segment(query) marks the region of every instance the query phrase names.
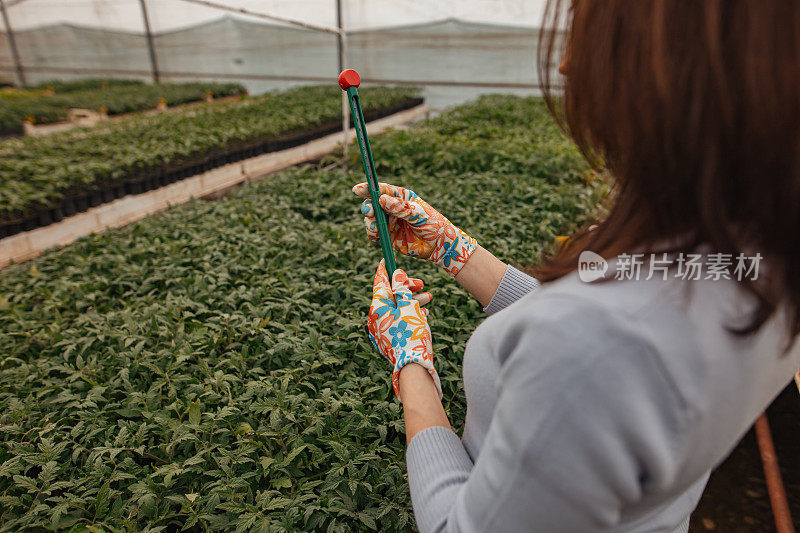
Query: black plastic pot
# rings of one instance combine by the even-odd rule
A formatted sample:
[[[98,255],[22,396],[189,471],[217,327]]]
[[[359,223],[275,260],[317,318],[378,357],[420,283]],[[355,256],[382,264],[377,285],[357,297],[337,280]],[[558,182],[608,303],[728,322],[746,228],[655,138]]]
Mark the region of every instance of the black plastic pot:
[[[165,172],[163,168],[162,168],[158,170],[157,175],[158,182],[160,187],[162,187],[169,184],[170,182],[166,172]]]
[[[113,191],[115,198],[119,198],[123,197],[127,194],[126,187],[124,183],[121,182],[116,184],[113,187]]]
[[[29,217],[34,225],[30,228],[30,223],[23,225],[26,230],[49,225],[61,221],[64,217],[64,213],[60,206],[56,207],[53,207],[41,209],[33,216]]]
[[[63,211],[60,206],[56,206],[48,209],[50,217],[53,223],[63,220],[64,216]]]
[[[89,194],[87,193],[77,195],[74,199],[76,210],[79,213],[86,211],[90,207],[89,202]]]
[[[21,231],[29,231],[36,228],[39,224],[38,220],[39,218],[38,214],[32,214],[22,219],[21,224]]]
[[[19,220],[7,220],[1,223],[0,233],[1,231],[4,237],[13,235],[20,232],[21,228]]]
[[[125,182],[125,190],[127,194],[131,194],[133,195],[142,193],[142,182],[138,179],[130,179]]]
[[[75,204],[74,198],[66,198],[62,200],[61,205],[62,210],[65,216],[72,216],[78,212],[77,208]]]

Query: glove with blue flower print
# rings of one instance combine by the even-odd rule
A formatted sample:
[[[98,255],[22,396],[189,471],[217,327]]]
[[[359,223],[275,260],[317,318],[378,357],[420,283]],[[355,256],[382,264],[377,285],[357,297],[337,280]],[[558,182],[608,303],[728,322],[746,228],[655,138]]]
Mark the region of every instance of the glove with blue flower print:
[[[428,310],[421,306],[430,301],[430,292],[413,296],[412,292],[422,290],[423,284],[421,280],[409,277],[400,269],[396,269],[390,284],[383,259],[378,266],[373,285],[373,294],[367,321],[367,326],[370,340],[381,355],[393,365],[392,383],[395,394],[399,398],[399,373],[404,366],[410,363],[419,364],[429,371],[441,398],[442,392],[439,377],[434,367],[431,333],[427,320]]]
[[[477,241],[458,228],[411,190],[381,182],[379,186],[381,194],[379,201],[387,216],[389,232],[394,249],[405,255],[426,259],[440,266],[455,277],[478,246]],[[368,238],[373,241],[378,241],[378,233],[372,204],[366,182],[354,186],[353,191],[357,196],[366,198],[361,207]]]

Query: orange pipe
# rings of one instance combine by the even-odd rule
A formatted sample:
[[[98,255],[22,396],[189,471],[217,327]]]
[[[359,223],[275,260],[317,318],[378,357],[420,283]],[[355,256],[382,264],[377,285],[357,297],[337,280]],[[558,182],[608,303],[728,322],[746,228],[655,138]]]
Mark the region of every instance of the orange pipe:
[[[775,522],[777,533],[795,533],[795,531],[785,490],[781,476],[777,457],[766,413],[762,413],[755,423],[755,430],[763,466],[767,487]]]

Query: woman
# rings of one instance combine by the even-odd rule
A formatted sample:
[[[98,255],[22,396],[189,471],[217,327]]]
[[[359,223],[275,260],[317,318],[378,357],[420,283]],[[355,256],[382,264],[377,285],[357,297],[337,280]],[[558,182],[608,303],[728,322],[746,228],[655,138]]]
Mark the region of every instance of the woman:
[[[755,0],[660,0],[575,0],[568,9],[551,0],[546,11],[550,28],[567,28],[562,121],[586,156],[613,175],[616,190],[608,216],[592,231],[583,231],[535,273],[540,282],[501,262],[409,190],[384,184],[379,204],[387,212],[396,250],[439,263],[484,306],[490,317],[479,326],[466,346],[463,367],[467,412],[463,438],[456,437],[443,410],[425,309],[430,294],[411,295],[423,285],[398,270],[390,283],[380,263],[367,325],[378,350],[394,364],[393,384],[405,410],[409,485],[420,531],[685,531],[709,475],[800,367],[800,352],[793,343],[800,328],[800,28],[800,1],[762,2]],[[606,278],[583,283],[577,259],[586,250],[609,260]],[[540,65],[546,87],[558,31],[544,32]],[[371,203],[362,205],[370,238],[376,239]],[[685,276],[691,261],[704,267],[701,276]],[[367,197],[363,183],[353,191]],[[639,257],[639,276],[631,267]]]

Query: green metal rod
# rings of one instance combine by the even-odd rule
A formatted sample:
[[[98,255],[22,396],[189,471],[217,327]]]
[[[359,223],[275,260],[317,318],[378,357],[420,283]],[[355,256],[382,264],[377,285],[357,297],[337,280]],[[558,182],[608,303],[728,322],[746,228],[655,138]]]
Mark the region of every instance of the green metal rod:
[[[345,89],[347,94],[353,119],[355,131],[361,154],[362,164],[366,177],[377,225],[380,244],[385,261],[386,270],[390,280],[397,267],[391,242],[385,213],[379,203],[380,192],[372,154],[366,129],[365,121],[356,86],[349,86]]]

